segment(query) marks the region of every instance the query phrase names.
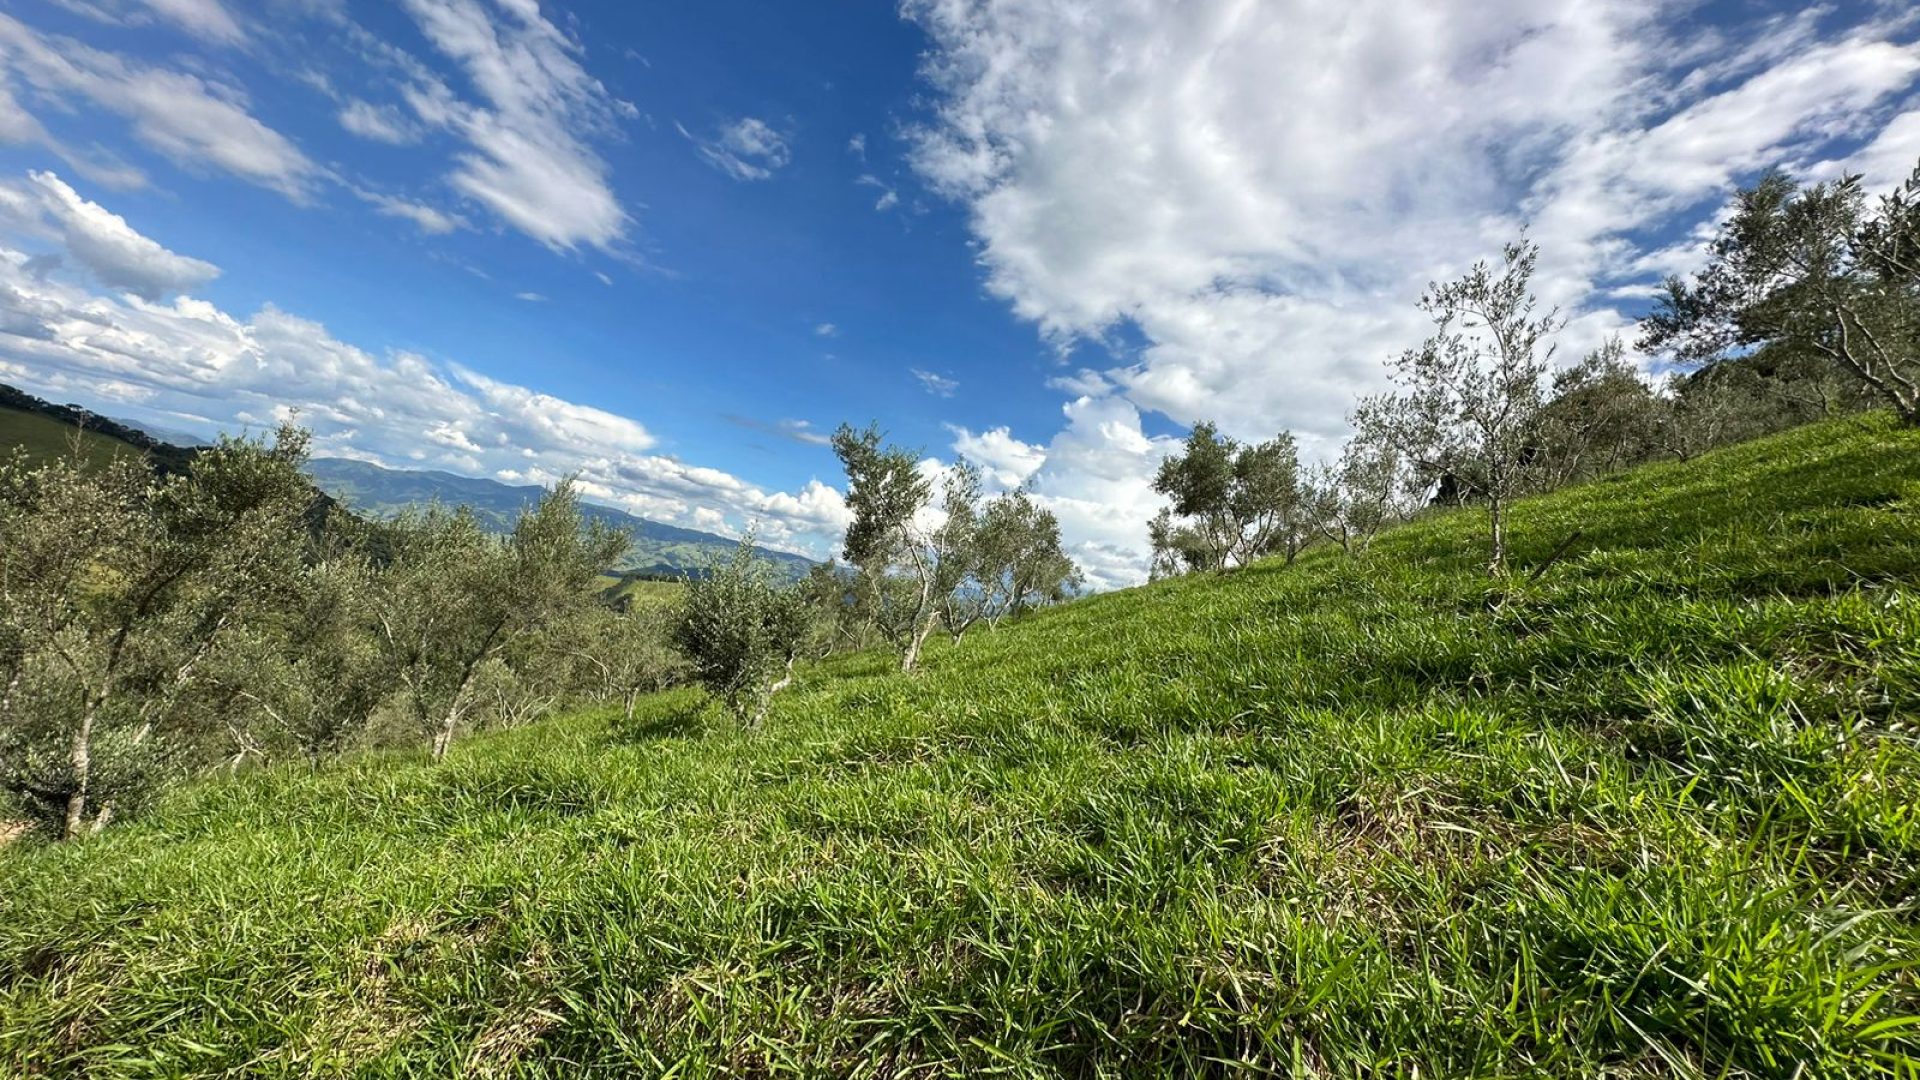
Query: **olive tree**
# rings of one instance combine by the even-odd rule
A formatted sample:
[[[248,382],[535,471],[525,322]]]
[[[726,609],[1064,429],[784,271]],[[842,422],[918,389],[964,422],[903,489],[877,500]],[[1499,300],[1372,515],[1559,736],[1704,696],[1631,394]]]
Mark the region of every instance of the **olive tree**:
[[[976,543],[976,574],[982,589],[983,616],[991,629],[1009,615],[1016,616],[1029,608],[1065,600],[1082,582],[1081,572],[1064,550],[1057,515],[1041,505],[1023,488],[988,499],[981,513]]]
[[[1626,359],[1623,344],[1615,337],[1576,364],[1553,373],[1551,394],[1538,413],[1533,439],[1534,467],[1545,489],[1616,472],[1659,456],[1664,405],[1657,391]]]
[[[482,699],[477,691],[505,675],[496,661],[595,601],[596,578],[627,548],[629,537],[597,520],[585,521],[572,483],[561,482],[518,520],[508,537],[485,533],[470,511],[434,508],[405,514],[385,528],[384,542],[392,557],[374,589],[374,616],[380,650],[416,727],[430,738],[434,760],[440,760]]]
[[[1195,424],[1181,451],[1163,460],[1154,480],[1154,490],[1172,499],[1172,505],[1149,524],[1157,572],[1176,572],[1180,569],[1217,570],[1246,563],[1276,551],[1283,551],[1290,563],[1307,537],[1297,448],[1290,432],[1263,443],[1247,446],[1221,434],[1212,422]]]
[[[381,659],[371,620],[373,569],[362,552],[337,546],[306,566],[290,588],[284,606],[245,628],[237,644],[222,655],[216,676],[239,706],[225,719],[233,750],[228,764],[236,767],[249,756],[267,760],[281,747],[291,748],[313,767],[351,747],[367,730],[372,717],[394,685]]]
[[[775,693],[791,684],[793,665],[807,637],[809,617],[798,589],[776,587],[766,563],[757,556],[749,535],[728,560],[713,566],[705,576],[689,580],[684,606],[673,629],[672,642],[685,657],[695,678],[743,723],[754,727],[763,721]]]
[[[1431,284],[1419,304],[1435,323],[1435,332],[1420,346],[1406,351],[1390,365],[1401,391],[1368,404],[1390,418],[1400,446],[1435,480],[1486,507],[1490,534],[1489,573],[1504,573],[1507,547],[1506,513],[1509,503],[1536,483],[1531,440],[1544,402],[1543,382],[1551,366],[1552,337],[1563,323],[1556,310],[1539,315],[1531,284],[1538,257],[1538,245],[1525,241],[1507,245],[1499,265],[1479,262],[1457,281]]]
[[[1364,555],[1380,528],[1413,512],[1424,488],[1387,427],[1391,418],[1365,406],[1350,417],[1355,429],[1336,460],[1318,465],[1304,483],[1305,516],[1317,533],[1336,543],[1349,555]]]
[[[1691,364],[1719,362],[1769,349],[1815,357],[1868,386],[1909,425],[1920,424],[1920,167],[1901,187],[1870,204],[1857,175],[1802,187],[1784,173],[1774,172],[1737,194],[1735,211],[1708,248],[1708,265],[1690,280],[1670,278],[1658,308],[1643,322],[1642,347]]]
[[[953,535],[942,534],[921,520],[933,500],[933,481],[921,471],[914,452],[884,444],[877,424],[857,431],[844,423],[833,436],[832,445],[848,476],[847,506],[854,516],[844,540],[844,556],[857,569],[862,591],[861,602],[875,629],[897,649],[902,672],[913,672],[926,640],[939,623],[942,601],[954,583]],[[950,480],[947,490],[952,495],[963,480]]]
[[[308,517],[317,497],[302,474],[308,439],[298,429],[282,428],[275,441],[228,439],[195,455],[188,471],[161,479],[137,457],[90,469],[79,453],[38,467],[19,454],[0,465],[0,779],[14,800],[59,835],[71,839],[96,830],[149,797],[176,765],[188,765],[233,701],[212,677],[221,656],[252,620],[283,605],[308,548]]]

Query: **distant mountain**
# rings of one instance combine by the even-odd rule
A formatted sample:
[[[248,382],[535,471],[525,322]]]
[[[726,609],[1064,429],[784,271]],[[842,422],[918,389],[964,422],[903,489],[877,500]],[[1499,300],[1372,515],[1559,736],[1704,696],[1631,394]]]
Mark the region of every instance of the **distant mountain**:
[[[166,428],[140,421],[124,418],[112,418],[114,422],[126,428],[140,432],[160,442],[184,448],[204,447],[213,445],[213,440],[175,429]]]
[[[368,517],[391,517],[409,508],[433,504],[468,507],[489,530],[507,532],[525,509],[539,500],[545,489],[535,485],[518,486],[439,471],[391,469],[352,459],[314,458],[309,471],[319,486],[354,511]],[[668,525],[588,502],[582,508],[588,516],[629,532],[634,542],[618,569],[632,574],[673,575],[698,571],[735,549],[737,541],[711,533]],[[781,576],[794,579],[804,576],[814,562],[800,555],[760,548],[761,555],[770,561]]]

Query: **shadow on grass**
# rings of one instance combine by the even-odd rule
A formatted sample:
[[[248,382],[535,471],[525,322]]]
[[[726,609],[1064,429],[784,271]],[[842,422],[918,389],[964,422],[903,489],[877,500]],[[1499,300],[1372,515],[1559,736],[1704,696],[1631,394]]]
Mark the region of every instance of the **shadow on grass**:
[[[670,708],[640,709],[633,716],[615,715],[611,722],[612,741],[623,744],[640,744],[678,737],[694,737],[702,732],[710,703],[704,699],[691,701],[675,701]]]

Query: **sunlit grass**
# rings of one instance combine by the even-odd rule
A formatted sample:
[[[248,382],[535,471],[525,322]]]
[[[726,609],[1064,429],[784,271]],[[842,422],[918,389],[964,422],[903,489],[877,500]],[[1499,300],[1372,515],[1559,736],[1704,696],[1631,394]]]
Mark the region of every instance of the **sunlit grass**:
[[[1092,598],[934,652],[917,680],[878,655],[843,656],[806,672],[759,733],[739,730],[687,691],[647,699],[632,725],[592,711],[465,743],[440,768],[403,753],[211,781],[181,792],[157,816],[81,844],[0,851],[0,1069],[31,1075],[910,1075],[1685,1076],[1916,1076],[1920,1009],[1920,747],[1920,436],[1875,418],[1838,422],[1533,500],[1515,512],[1515,579],[1489,583],[1475,514],[1440,515],[1386,535],[1363,563],[1334,553]],[[1528,576],[1576,528],[1582,537],[1535,581]]]

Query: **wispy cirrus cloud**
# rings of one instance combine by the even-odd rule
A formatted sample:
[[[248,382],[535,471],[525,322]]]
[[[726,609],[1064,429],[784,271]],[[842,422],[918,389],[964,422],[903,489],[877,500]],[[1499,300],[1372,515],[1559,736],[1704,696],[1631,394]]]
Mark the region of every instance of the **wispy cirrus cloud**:
[[[791,151],[786,137],[766,122],[755,117],[742,117],[725,124],[712,136],[702,137],[695,135],[682,125],[677,125],[678,132],[694,144],[701,158],[714,168],[738,181],[765,181],[791,161]]]
[[[960,383],[954,378],[924,369],[914,368],[909,371],[926,392],[938,397],[951,397],[959,390]]]
[[[361,41],[371,57],[403,73],[403,97],[419,122],[456,133],[466,143],[446,181],[457,191],[484,206],[504,222],[554,250],[573,250],[583,245],[615,252],[627,236],[632,220],[612,186],[611,170],[592,144],[615,133],[619,122],[637,116],[634,106],[613,96],[582,64],[583,45],[544,16],[537,3],[515,0],[484,4],[477,0],[405,0],[404,7],[436,50],[465,74],[472,96],[463,95],[403,51],[362,33]]]
[[[249,113],[246,96],[240,87],[191,72],[160,67],[98,50],[65,37],[43,36],[11,16],[0,14],[0,66],[9,82],[22,86],[51,107],[65,110],[79,103],[123,116],[135,138],[183,168],[195,172],[221,171],[276,191],[299,203],[312,202],[327,173],[290,140]],[[0,121],[0,130],[43,142],[44,127],[14,98],[13,107],[20,111],[9,121]]]

